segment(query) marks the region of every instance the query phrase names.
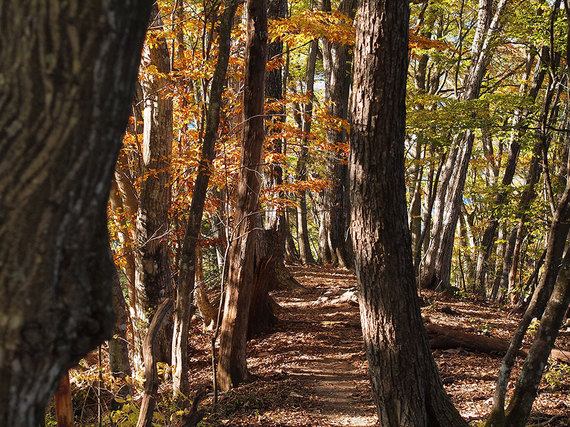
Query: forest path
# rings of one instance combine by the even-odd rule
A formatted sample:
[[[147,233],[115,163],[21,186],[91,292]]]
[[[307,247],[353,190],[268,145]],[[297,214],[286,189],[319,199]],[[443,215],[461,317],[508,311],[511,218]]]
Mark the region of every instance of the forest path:
[[[279,290],[271,293],[281,307],[278,313],[279,321],[271,330],[248,342],[248,367],[256,380],[221,395],[219,407],[205,417],[204,426],[211,427],[225,425],[236,427],[262,426],[266,427],[375,426],[377,421],[362,339],[359,312],[355,294],[357,287],[355,275],[347,270],[319,267],[291,266],[290,270],[301,284],[301,288]],[[476,425],[488,414],[502,356],[453,348],[433,351],[435,361],[439,368],[451,399],[465,419]],[[434,324],[509,340],[519,320],[497,304],[423,293],[429,303],[421,312]],[[540,387],[531,418],[531,423],[557,427],[570,425],[570,379],[565,366],[551,365],[545,376],[549,377]],[[211,383],[210,335],[199,333],[200,323],[194,322],[196,342],[192,348],[193,376],[190,383],[197,387],[208,387]],[[570,351],[570,330],[562,330],[557,340],[557,348]],[[522,359],[517,362],[515,375],[522,363]]]
[[[292,267],[292,272],[304,288],[295,291],[292,299],[290,291],[284,299],[276,297],[286,313],[280,315],[285,322],[289,321],[304,326],[311,331],[314,337],[306,354],[296,365],[291,366],[289,373],[291,377],[297,379],[311,391],[313,416],[319,419],[319,425],[340,426],[371,426],[376,424],[377,418],[372,400],[361,333],[359,312],[356,294],[357,285],[354,275],[347,271],[338,269],[308,268],[298,269]]]

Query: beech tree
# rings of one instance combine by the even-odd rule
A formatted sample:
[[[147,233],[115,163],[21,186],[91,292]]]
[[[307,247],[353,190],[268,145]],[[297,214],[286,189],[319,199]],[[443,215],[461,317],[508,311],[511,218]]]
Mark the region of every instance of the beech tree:
[[[0,44],[2,48],[0,88],[0,170],[4,171],[0,179],[0,381],[0,424],[7,426],[38,426],[46,404],[56,388],[60,376],[90,350],[110,336],[114,321],[111,301],[114,267],[110,254],[106,218],[107,200],[116,160],[126,124],[151,4],[148,0],[94,1],[86,3],[73,0],[63,4],[57,0],[3,2],[0,12]]]
[[[435,200],[432,236],[421,270],[421,280],[422,288],[435,289],[444,289],[449,287],[453,247],[455,232],[462,204],[462,196],[475,137],[472,131],[468,131],[456,135],[448,154]],[[477,27],[471,50],[471,63],[465,79],[461,100],[473,100],[479,97],[483,78],[487,70],[488,62],[493,49],[492,40],[499,30],[503,12],[509,0],[498,0],[495,5],[494,0],[479,0],[479,10]]]
[[[446,395],[429,347],[427,335],[423,326],[418,302],[411,249],[411,240],[408,226],[404,179],[405,100],[408,57],[409,7],[407,1],[363,0],[358,6],[354,70],[350,159],[351,223],[356,269],[360,291],[361,322],[375,401],[380,423],[387,426],[417,426],[421,425],[452,426],[467,425]]]

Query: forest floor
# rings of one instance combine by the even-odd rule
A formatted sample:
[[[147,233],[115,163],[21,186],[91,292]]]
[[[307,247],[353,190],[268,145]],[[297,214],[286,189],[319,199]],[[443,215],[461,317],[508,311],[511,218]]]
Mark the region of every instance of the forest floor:
[[[255,380],[219,396],[219,403],[213,408],[211,353],[210,343],[213,331],[202,332],[202,321],[194,318],[189,347],[192,390],[203,389],[208,393],[200,406],[206,411],[200,426],[374,426],[377,422],[361,334],[358,305],[356,301],[357,285],[355,275],[347,270],[318,267],[294,267],[290,270],[303,287],[274,292],[273,296],[280,306],[278,324],[269,332],[248,342],[248,366]],[[447,392],[462,415],[473,426],[480,425],[490,408],[496,378],[502,359],[501,354],[489,354],[456,348],[433,351]],[[424,292],[422,314],[425,321],[452,329],[509,340],[519,321],[500,305],[468,298],[452,298]],[[534,406],[529,426],[570,426],[570,364],[551,362],[547,368]],[[97,413],[96,407],[87,404],[87,397],[81,403],[81,374],[72,380],[78,425],[89,425]],[[156,425],[171,425],[172,407],[169,397],[173,387],[164,378],[162,368],[159,405],[155,413]],[[138,398],[134,397],[133,404],[122,409],[125,418],[114,425],[136,425]],[[570,353],[570,331],[562,330],[555,347]],[[518,359],[513,378],[517,376],[523,362]],[[97,377],[97,366],[95,362],[92,376]],[[525,347],[531,342],[528,336]]]
[[[359,313],[355,297],[357,286],[355,275],[346,270],[317,267],[292,267],[292,272],[303,288],[275,292],[273,296],[283,309],[278,313],[280,321],[271,332],[249,342],[248,365],[256,380],[221,396],[217,408],[211,411],[211,396],[204,401],[207,412],[203,422],[204,426],[372,426],[377,422],[361,335]],[[502,359],[500,354],[487,354],[454,348],[434,351],[434,358],[440,370],[446,390],[464,418],[476,426],[489,412],[496,378]],[[509,340],[519,319],[509,315],[507,310],[492,303],[423,293],[428,305],[422,308],[422,314],[434,324]],[[533,410],[530,426],[570,426],[570,366],[552,362],[545,373]],[[193,343],[192,380],[193,387],[208,387],[211,382],[209,339],[203,336]],[[570,351],[570,331],[563,330],[557,340],[556,348]],[[518,375],[523,360],[518,360],[514,375]]]

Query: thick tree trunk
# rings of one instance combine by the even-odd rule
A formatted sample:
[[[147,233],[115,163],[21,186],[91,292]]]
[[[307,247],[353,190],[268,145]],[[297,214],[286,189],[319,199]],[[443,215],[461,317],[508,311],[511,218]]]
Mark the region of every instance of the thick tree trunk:
[[[360,290],[361,321],[376,406],[381,424],[387,426],[462,426],[467,425],[444,392],[437,368],[430,352],[427,335],[422,323],[416,291],[406,207],[404,173],[405,98],[407,67],[409,9],[407,1],[392,2],[364,0],[359,4],[355,48],[350,165],[352,220],[352,235],[354,244],[356,269]]]
[[[107,202],[113,171],[127,119],[151,2],[130,0],[105,2],[87,2],[69,1],[64,8],[60,1],[20,1],[3,2],[0,11],[0,42],[2,46],[0,96],[0,217],[0,381],[0,426],[35,426],[43,418],[44,408],[56,389],[60,377],[84,355],[110,336],[114,322],[111,301],[114,266],[110,256],[106,219]]]
[[[142,155],[142,178],[136,223],[137,236],[135,254],[135,286],[137,290],[136,317],[133,321],[135,342],[135,350],[134,365],[137,370],[142,369],[142,345],[150,320],[160,301],[171,296],[170,261],[170,253],[168,242],[170,230],[168,213],[171,199],[170,180],[170,159],[172,150],[173,128],[173,108],[172,99],[166,96],[168,82],[166,78],[155,75],[148,75],[142,83],[144,112],[144,123]],[[165,39],[160,39],[147,44],[143,52],[141,67],[147,69],[152,66],[160,73],[170,73],[170,58]],[[159,337],[157,355],[160,361],[170,361],[170,337],[166,332],[168,325]],[[155,2],[151,14],[150,28],[162,28],[162,23],[158,7]]]
[[[298,157],[297,168],[297,179],[301,181],[306,180],[308,176],[307,171],[308,149],[309,140],[308,136],[311,131],[314,80],[316,63],[318,46],[318,40],[313,40],[309,45],[309,50],[307,58],[307,67],[305,79],[305,85],[306,95],[309,101],[304,105],[302,119],[302,127],[303,135],[302,146]],[[307,208],[306,191],[299,191],[298,197],[297,216],[297,237],[300,257],[303,264],[315,264],[310,245],[307,216]]]
[[[187,351],[189,326],[192,315],[192,298],[195,283],[196,251],[198,239],[200,235],[202,219],[207,190],[213,161],[215,157],[215,146],[220,119],[220,113],[222,102],[222,94],[225,87],[226,74],[229,61],[232,25],[238,4],[238,0],[231,0],[224,10],[218,31],[219,35],[219,47],[218,58],[211,85],[205,132],[203,142],[199,170],[194,185],[190,210],[180,257],[178,281],[177,285],[172,347],[173,381],[173,395],[189,396],[188,367],[188,356]]]
[[[253,231],[260,226],[259,197],[261,183],[260,175],[264,135],[263,111],[264,107],[264,85],[267,54],[267,9],[265,0],[247,0],[247,37],[245,55],[245,79],[243,101],[243,120],[241,166],[238,183],[236,207],[235,238],[231,244],[229,256],[229,268],[220,338],[220,350],[218,366],[218,378],[220,389],[224,391],[250,378],[246,361],[246,344],[252,287],[255,276],[255,247],[257,236]]]
[[[471,131],[455,136],[444,168],[434,207],[434,226],[429,245],[421,271],[422,288],[435,289],[446,289],[449,285],[454,239],[457,223],[459,217],[465,181],[474,141],[474,136]],[[494,9],[492,0],[479,0],[479,9],[478,22],[471,50],[472,59],[465,82],[465,88],[461,100],[473,100],[479,97],[482,82],[491,53],[491,41],[500,27],[500,21],[503,11],[508,0],[499,0]]]

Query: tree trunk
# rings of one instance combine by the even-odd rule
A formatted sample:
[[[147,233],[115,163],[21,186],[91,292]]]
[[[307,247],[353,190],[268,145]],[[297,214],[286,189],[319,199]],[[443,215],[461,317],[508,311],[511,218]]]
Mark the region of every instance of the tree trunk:
[[[302,127],[303,135],[302,146],[298,157],[297,168],[297,178],[300,182],[308,179],[307,166],[309,135],[311,131],[312,114],[313,104],[313,95],[314,79],[318,45],[318,40],[312,40],[309,45],[309,50],[307,60],[307,67],[305,79],[305,85],[306,95],[309,100],[307,104],[304,105],[302,119]],[[303,190],[298,193],[297,220],[297,233],[300,258],[303,264],[314,264],[314,259],[311,250],[309,239],[307,216],[307,210],[306,191]]]
[[[488,266],[488,262],[495,239],[499,220],[494,213],[487,221],[478,253],[476,269],[476,281],[475,286],[478,293],[483,294],[487,288],[486,283],[486,278]],[[516,112],[513,121],[513,130],[510,137],[509,153],[501,185],[505,188],[511,184],[514,176],[520,150],[520,141],[526,132],[524,128],[516,129],[519,125],[529,114],[529,108]],[[535,100],[544,80],[546,69],[544,62],[548,63],[549,52],[547,48],[543,48],[541,56],[541,60],[537,61],[534,74],[533,83],[529,91],[528,96],[531,100]],[[493,203],[493,207],[490,211],[494,212],[507,202],[507,194],[506,190],[500,190]],[[526,83],[522,83],[519,92],[522,96],[525,93]],[[527,71],[524,76],[525,82],[530,76],[530,68],[527,64]],[[529,55],[528,64],[531,65],[535,55]]]
[[[137,370],[142,369],[142,345],[150,320],[160,301],[171,296],[170,267],[168,239],[170,231],[168,212],[171,198],[170,181],[170,158],[172,150],[173,128],[173,108],[172,99],[166,96],[168,82],[166,78],[155,75],[148,75],[141,84],[143,92],[144,114],[144,125],[142,155],[143,166],[141,188],[136,223],[137,237],[135,253],[135,286],[137,290],[136,315],[134,322],[135,350],[134,365]],[[170,73],[170,57],[165,39],[159,39],[152,43],[148,43],[144,49],[141,64],[143,69],[155,66],[158,73]],[[164,330],[159,339],[157,354],[160,361],[170,361],[170,338]],[[150,28],[162,28],[162,22],[156,2],[151,13]]]
[[[272,262],[272,270],[267,273],[276,280],[270,285],[274,288],[285,288],[299,284],[285,266],[286,250],[286,221],[284,209],[281,201],[286,195],[280,190],[276,195],[277,201],[271,204],[266,212],[266,227],[272,231],[265,236],[273,235],[275,247],[272,251],[274,258]],[[265,92],[266,97],[274,106],[270,109],[271,116],[266,122],[267,133],[271,142],[267,150],[277,157],[283,159],[284,140],[279,136],[283,130],[286,119],[286,112],[283,104],[283,73],[282,66],[271,70],[266,73]],[[283,171],[282,166],[283,160],[273,161],[269,166],[269,172],[267,178],[269,188],[279,188],[283,183]],[[268,19],[285,19],[287,12],[287,0],[271,0],[268,4]],[[283,53],[283,42],[279,40],[268,44],[268,60],[275,59],[281,60]],[[270,316],[264,316],[266,321],[274,317],[272,312]],[[256,310],[266,305],[264,301]],[[265,290],[262,300],[267,298]]]
[[[252,287],[255,275],[255,247],[257,236],[253,231],[261,225],[259,207],[260,175],[264,135],[263,111],[264,107],[264,85],[267,54],[267,9],[265,0],[247,0],[247,37],[245,55],[245,78],[243,100],[243,118],[241,166],[238,181],[236,208],[235,237],[230,247],[228,281],[225,293],[224,311],[221,327],[218,369],[218,378],[220,389],[224,391],[250,378],[246,361],[246,344]]]
[[[507,409],[505,425],[510,426],[525,425],[529,417],[542,375],[570,302],[570,253],[568,253],[563,261],[555,286],[545,311],[541,319],[539,328],[535,339],[523,366],[515,391]]]
[[[427,335],[421,319],[412,260],[410,235],[407,220],[404,175],[405,101],[407,67],[409,10],[407,1],[394,2],[365,0],[359,3],[355,49],[350,162],[352,228],[356,268],[360,291],[361,321],[370,373],[380,424],[387,426],[467,426],[444,392],[435,363],[431,355]]]
[[[348,192],[348,167],[345,153],[342,147],[348,140],[347,131],[340,129],[331,128],[326,130],[326,141],[332,152],[328,155],[326,169],[326,178],[331,183],[331,187],[324,190],[321,198],[323,202],[321,217],[321,228],[319,232],[319,258],[322,262],[348,268],[352,266],[352,244],[348,235],[350,211]],[[325,74],[325,101],[328,106],[327,113],[333,117],[348,120],[349,89],[351,81],[350,64],[351,56],[348,46],[330,41],[326,38],[322,38],[323,65]],[[354,0],[342,0],[338,7],[338,11],[350,17],[354,17]],[[331,11],[330,1],[325,0],[320,3],[319,8],[327,12]]]
[[[547,153],[552,133],[548,130],[549,118],[556,113],[550,111],[550,106],[552,102],[554,94],[558,86],[557,78],[551,76],[551,80],[544,100],[540,120],[540,131],[536,141],[533,147],[532,156],[527,176],[525,188],[521,197],[518,208],[518,214],[519,222],[517,230],[517,234],[513,248],[513,254],[510,264],[507,264],[508,270],[508,292],[511,299],[514,297],[514,292],[521,247],[524,236],[525,225],[530,207],[532,202],[536,196],[535,187],[539,180],[542,170],[540,162],[543,153]],[[555,58],[555,65],[559,60],[559,54],[557,61]]]
[[[539,283],[527,308],[511,340],[510,346],[503,360],[494,396],[494,401],[490,419],[494,422],[504,419],[504,409],[506,390],[514,363],[516,352],[521,346],[527,330],[533,318],[541,316],[550,297],[558,275],[570,226],[570,180],[568,180],[565,191],[560,201],[550,229],[545,260],[545,267]]]
[[[145,369],[145,377],[144,392],[137,424],[137,427],[151,427],[156,401],[159,382],[156,365],[157,359],[157,342],[161,330],[165,325],[172,312],[174,302],[170,299],[166,299],[158,306],[153,315],[143,344],[143,361]]]
[[[200,233],[206,195],[212,167],[212,163],[215,157],[215,144],[219,127],[222,99],[230,53],[232,24],[239,1],[231,0],[224,10],[218,31],[219,37],[219,47],[218,58],[211,85],[206,124],[199,169],[194,185],[190,210],[180,257],[175,309],[172,345],[173,385],[174,396],[180,395],[189,396],[188,367],[188,356],[187,351],[189,327],[192,314],[192,298],[195,282],[196,252],[197,244]]]
[[[13,427],[38,425],[63,373],[76,364],[80,358],[110,336],[114,322],[111,301],[114,267],[110,254],[106,220],[107,201],[114,167],[126,124],[150,8],[149,1],[81,2],[70,0],[65,7],[57,0],[32,1],[2,2],[0,10],[0,37],[2,41],[0,107],[0,216],[0,387],[0,425]]]
[[[465,181],[474,141],[474,136],[470,130],[455,137],[444,168],[434,207],[434,226],[431,236],[430,245],[426,253],[425,260],[422,266],[422,288],[435,289],[446,289],[449,285],[454,239],[457,223],[459,217]],[[500,21],[503,11],[508,0],[500,0],[493,11],[493,0],[479,0],[479,9],[478,22],[471,50],[472,59],[465,82],[465,88],[461,100],[473,100],[479,97],[482,82],[491,53],[491,41],[500,27]]]
[[[129,320],[125,301],[123,295],[121,285],[117,276],[115,275],[113,286],[113,306],[116,317],[112,338],[108,340],[109,352],[109,357],[111,372],[114,378],[124,379],[131,376],[131,369],[130,365],[128,344],[127,337],[127,324]],[[124,397],[131,393],[130,385],[122,383],[118,395]]]
[[[66,372],[60,380],[59,386],[54,396],[57,427],[73,427],[73,410],[71,394],[71,390],[69,372]]]

